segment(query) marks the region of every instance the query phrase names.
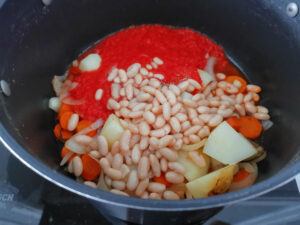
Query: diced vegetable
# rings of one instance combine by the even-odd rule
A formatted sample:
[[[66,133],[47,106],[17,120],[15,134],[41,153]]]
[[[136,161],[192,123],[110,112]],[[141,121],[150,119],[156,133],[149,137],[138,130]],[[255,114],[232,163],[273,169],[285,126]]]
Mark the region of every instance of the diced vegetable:
[[[119,118],[113,114],[111,114],[106,121],[103,128],[101,132],[101,135],[105,136],[105,137],[107,140],[110,148],[114,142],[119,140],[124,130],[124,129],[120,123]]]
[[[80,70],[83,71],[92,71],[96,70],[100,67],[101,61],[101,57],[97,54],[90,54],[83,59],[82,59],[79,65]]]
[[[231,117],[227,119],[226,122],[233,128],[238,132],[239,132],[240,126],[240,121],[238,117]]]
[[[85,154],[81,157],[83,168],[83,170],[81,176],[85,179],[89,181],[93,180],[98,177],[101,172],[101,167],[99,163],[100,162],[98,162],[87,154]]]
[[[57,97],[53,97],[49,99],[48,107],[56,112],[58,112],[60,108],[61,104],[61,102],[59,98]]]
[[[247,139],[237,132],[224,120],[218,127],[213,130],[208,139],[204,148],[204,153],[217,160],[224,164],[234,164],[239,162],[253,155],[257,152],[254,147]]]
[[[198,72],[200,77],[202,81],[202,85],[205,86],[209,84],[210,82],[215,81],[215,77],[211,74],[210,74],[203,70],[198,69]]]
[[[233,181],[230,187],[229,191],[233,191],[240,190],[247,187],[251,186],[255,181],[257,177],[258,173],[258,169],[256,164],[254,163],[240,163],[240,169],[238,173],[234,176]],[[250,170],[244,165],[250,165],[252,169],[249,171],[247,171],[247,169]]]
[[[92,124],[92,121],[86,120],[81,120],[78,124],[76,130],[77,133],[88,127]],[[92,130],[94,131],[91,131],[85,134],[86,135],[92,137],[93,137],[97,134],[97,130]]]
[[[189,159],[188,152],[179,151],[178,154],[178,161],[185,169],[184,175],[185,177],[188,181],[191,181],[204,175],[207,174],[210,164],[210,160],[208,156],[204,154],[203,154],[206,164],[204,167],[200,167],[195,164],[194,162]]]
[[[66,140],[65,146],[70,150],[75,153],[80,154],[84,154],[85,152],[85,147],[81,145],[80,145],[74,141],[74,138],[69,139],[67,142]]]
[[[61,157],[63,158],[68,154],[71,152],[68,148],[64,147],[63,148],[61,151]],[[72,156],[68,158],[67,162],[69,162],[78,154],[73,154]]]
[[[199,198],[206,197],[210,195],[219,194],[225,193],[229,188],[231,184],[233,178],[234,172],[234,168],[237,166],[234,164],[235,165],[230,165],[224,168],[222,168],[206,175],[196,179],[186,184],[187,188],[190,192],[194,198]]]
[[[207,140],[206,138],[197,143],[188,145],[183,144],[181,150],[186,151],[192,151],[197,150],[204,146]]]
[[[240,125],[239,132],[245,136],[247,138],[254,139],[260,136],[261,133],[263,129],[261,122],[255,118],[250,116],[242,116],[239,121]]]

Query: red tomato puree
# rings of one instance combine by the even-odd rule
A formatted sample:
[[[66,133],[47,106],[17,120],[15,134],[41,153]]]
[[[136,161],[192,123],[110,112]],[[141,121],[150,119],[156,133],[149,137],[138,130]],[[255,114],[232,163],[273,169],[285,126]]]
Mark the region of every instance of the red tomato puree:
[[[187,78],[191,78],[201,82],[197,69],[204,69],[210,55],[218,59],[215,69],[216,72],[223,72],[228,75],[237,74],[238,70],[232,65],[226,57],[222,48],[213,42],[207,37],[199,33],[188,28],[177,28],[159,25],[144,25],[136,27],[132,27],[120,31],[106,38],[81,55],[78,60],[79,61],[91,53],[98,53],[102,59],[101,65],[98,70],[90,72],[81,72],[78,67],[70,66],[68,73],[73,82],[79,83],[70,93],[70,97],[79,100],[83,100],[83,104],[72,107],[82,118],[94,121],[99,118],[106,119],[111,112],[106,107],[110,94],[110,86],[107,80],[109,72],[115,67],[125,70],[134,63],[139,63],[144,67],[152,62],[154,57],[160,58],[164,63],[156,69],[152,69],[151,72],[164,75],[164,83],[177,83],[183,79]],[[95,91],[100,88],[103,89],[103,98],[99,101],[95,101]]]

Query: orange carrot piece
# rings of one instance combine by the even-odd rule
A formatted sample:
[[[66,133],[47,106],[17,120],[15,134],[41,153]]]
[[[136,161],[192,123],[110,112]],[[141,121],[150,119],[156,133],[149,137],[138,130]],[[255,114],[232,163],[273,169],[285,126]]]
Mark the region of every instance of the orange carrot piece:
[[[67,129],[68,127],[69,120],[73,113],[74,112],[69,111],[66,111],[61,115],[60,120],[60,124],[63,129]]]
[[[239,132],[240,126],[240,119],[237,117],[231,117],[227,119],[226,122],[233,128],[238,132]]]
[[[233,84],[235,80],[236,81],[237,81],[241,83],[241,87],[239,89],[239,93],[240,93],[244,92],[247,88],[247,83],[242,77],[238,76],[231,75],[233,76],[227,76],[225,79],[225,81]]]
[[[92,124],[92,122],[88,120],[81,120],[78,124],[76,130],[77,133],[84,129]],[[97,131],[96,130],[92,131],[91,131],[85,134],[91,137],[94,137],[97,133]]]
[[[64,147],[63,148],[61,151],[61,156],[62,158],[66,156],[70,151],[68,148]],[[69,158],[67,161],[70,162],[77,154],[74,154],[70,157]]]
[[[55,126],[53,131],[56,138],[60,140],[61,140],[61,128],[60,124],[56,124],[56,126]]]
[[[233,181],[234,182],[240,182],[246,179],[250,174],[249,172],[244,169],[243,169],[239,171],[238,171],[236,175],[234,176]]]
[[[62,129],[61,132],[61,137],[65,140],[67,140],[71,138],[73,134],[73,132],[66,130]]]
[[[64,112],[68,111],[72,111],[72,106],[64,103],[63,102],[60,108],[60,110],[58,115],[58,119],[59,121],[61,117]]]
[[[154,177],[154,181],[161,184],[165,185],[167,187],[171,186],[171,183],[170,183],[166,180],[165,175],[163,172],[160,177]]]
[[[101,172],[101,167],[99,163],[94,159],[89,156],[88,154],[84,154],[81,158],[83,167],[83,170],[81,176],[86,180],[90,181],[95,179]]]
[[[260,136],[261,133],[263,129],[261,122],[255,118],[250,116],[244,116],[240,118],[240,127],[239,132],[247,138],[254,139]]]

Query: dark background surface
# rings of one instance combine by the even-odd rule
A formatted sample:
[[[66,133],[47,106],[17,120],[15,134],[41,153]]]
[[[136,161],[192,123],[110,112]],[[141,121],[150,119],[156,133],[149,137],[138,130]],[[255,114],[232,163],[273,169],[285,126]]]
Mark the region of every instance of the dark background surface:
[[[92,225],[96,224],[105,225],[111,225],[113,221],[109,222],[104,216],[85,199],[62,189],[47,181],[36,174],[22,164],[1,145],[0,148],[0,224],[11,225],[17,225],[21,224],[28,225]],[[293,225],[300,224],[300,196],[297,187],[296,182],[294,181],[276,190],[257,198],[227,207],[222,211],[208,221],[205,225],[216,224],[223,224],[218,221],[224,222],[227,224],[240,224],[247,225],[268,224]]]

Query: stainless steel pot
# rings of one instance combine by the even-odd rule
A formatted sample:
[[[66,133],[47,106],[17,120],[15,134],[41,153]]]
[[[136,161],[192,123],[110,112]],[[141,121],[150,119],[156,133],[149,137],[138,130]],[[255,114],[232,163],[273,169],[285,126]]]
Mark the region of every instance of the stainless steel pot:
[[[66,0],[54,1],[48,6],[44,6],[40,0],[30,0],[24,1],[9,0],[0,2],[0,79],[10,84],[11,96],[1,95],[0,128],[0,139],[9,151],[35,172],[59,186],[89,199],[104,213],[120,220],[138,224],[187,224],[200,223],[219,211],[224,206],[258,196],[290,181],[300,170],[300,141],[299,137],[300,127],[299,87],[300,81],[300,16],[289,17],[286,11],[286,1],[254,0],[243,1],[233,0],[224,1],[220,0],[201,1],[197,0],[177,1],[131,0],[127,1],[117,0],[106,1],[94,0],[80,0],[76,1]],[[52,133],[54,122],[54,115],[47,107],[47,99],[53,94],[50,83],[54,74],[63,74],[67,67],[78,54],[96,41],[117,30],[133,25],[154,23],[190,27],[207,35],[221,45],[235,64],[241,68],[251,81],[263,86],[262,103],[269,108],[275,125],[263,136],[262,141],[268,153],[268,158],[259,164],[259,178],[257,184],[243,190],[218,196],[193,200],[163,201],[129,198],[92,189],[76,182],[62,171],[58,166],[60,149]]]

